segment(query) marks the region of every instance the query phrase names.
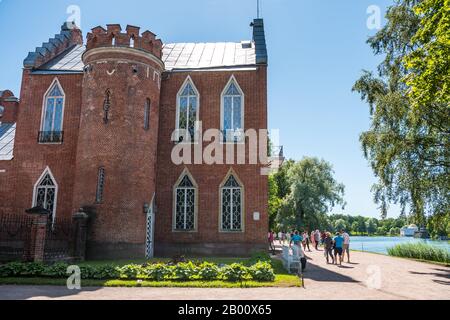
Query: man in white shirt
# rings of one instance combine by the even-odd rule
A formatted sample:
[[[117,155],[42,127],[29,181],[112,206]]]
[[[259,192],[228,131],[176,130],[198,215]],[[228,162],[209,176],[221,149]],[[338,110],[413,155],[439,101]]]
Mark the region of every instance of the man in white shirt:
[[[342,230],[341,231],[342,237],[344,238],[343,249],[343,255],[342,259],[346,258],[345,257],[345,253],[347,253],[347,262],[350,263],[350,251],[349,253],[350,238],[349,234],[346,231]]]

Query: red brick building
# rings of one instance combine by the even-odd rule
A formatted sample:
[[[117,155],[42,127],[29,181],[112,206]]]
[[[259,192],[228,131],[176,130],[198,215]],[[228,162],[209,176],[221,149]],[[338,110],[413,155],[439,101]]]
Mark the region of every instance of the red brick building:
[[[51,212],[50,223],[57,223],[59,217],[69,217],[81,208],[90,216],[87,250],[88,258],[124,258],[150,256],[170,256],[175,254],[242,255],[266,249],[268,224],[267,207],[267,176],[261,174],[264,162],[253,163],[236,161],[237,149],[250,143],[241,133],[248,129],[267,129],[267,54],[262,19],[253,21],[253,40],[236,43],[189,43],[165,44],[149,31],[141,33],[139,27],[127,26],[123,32],[119,24],[93,28],[84,43],[82,33],[74,24],[65,23],[57,35],[28,55],[24,62],[20,100],[9,91],[0,91],[0,212],[23,214],[30,207],[43,206]],[[227,151],[226,156],[233,160],[230,164],[196,162],[193,151],[191,163],[176,164],[172,159],[175,146],[208,147],[208,142],[198,137],[211,128],[221,129],[220,143]],[[246,147],[245,161],[251,157]]]

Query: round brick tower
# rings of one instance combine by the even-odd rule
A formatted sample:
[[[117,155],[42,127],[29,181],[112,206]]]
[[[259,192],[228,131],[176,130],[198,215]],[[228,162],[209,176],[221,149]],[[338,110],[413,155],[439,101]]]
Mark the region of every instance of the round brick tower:
[[[82,100],[76,164],[76,176],[74,190],[74,210],[87,206],[92,214],[87,247],[87,256],[96,258],[143,257],[145,253],[146,225],[145,205],[151,202],[155,189],[160,87],[161,74],[165,67],[161,60],[162,50],[162,43],[150,30],[140,34],[138,27],[128,26],[123,34],[120,25],[107,25],[107,30],[101,27],[95,27],[87,37],[87,49],[83,56],[84,68],[84,76],[82,86]]]

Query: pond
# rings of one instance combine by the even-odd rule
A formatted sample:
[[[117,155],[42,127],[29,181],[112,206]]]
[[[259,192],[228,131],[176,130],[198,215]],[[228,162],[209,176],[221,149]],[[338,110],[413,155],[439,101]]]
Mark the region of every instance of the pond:
[[[371,237],[351,236],[350,249],[384,254],[387,254],[387,249],[401,243],[417,243],[421,242],[436,246],[438,247],[445,248],[450,251],[450,241],[428,240],[421,239],[417,239],[410,237]]]

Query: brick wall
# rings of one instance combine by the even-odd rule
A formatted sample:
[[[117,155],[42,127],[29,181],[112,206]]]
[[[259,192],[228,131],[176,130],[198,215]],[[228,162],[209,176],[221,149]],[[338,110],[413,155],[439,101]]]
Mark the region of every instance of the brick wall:
[[[162,84],[160,126],[158,152],[157,189],[157,210],[155,232],[155,248],[157,254],[170,253],[239,254],[243,254],[265,248],[268,227],[267,206],[267,177],[260,175],[261,165],[199,165],[177,166],[170,161],[172,149],[175,145],[171,140],[171,135],[175,125],[176,109],[176,95],[189,74],[200,95],[200,119],[203,123],[203,131],[212,128],[220,128],[220,95],[233,74],[245,95],[245,129],[267,129],[266,81],[266,68],[260,66],[257,71],[211,72],[171,73],[166,76]],[[219,232],[219,187],[225,178],[231,167],[244,185],[245,199],[245,233],[225,233]],[[189,170],[198,185],[199,200],[198,209],[198,230],[194,232],[172,232],[173,214],[173,187],[185,167]],[[261,221],[253,221],[253,212],[261,212]]]
[[[75,74],[67,75],[41,75],[33,74],[28,70],[24,70],[23,74],[20,105],[17,116],[17,122],[14,152],[14,159],[8,164],[9,168],[6,174],[6,179],[0,179],[0,189],[9,189],[9,197],[13,204],[9,211],[21,213],[32,206],[33,187],[47,166],[50,168],[59,186],[57,202],[57,215],[66,216],[72,216],[72,201],[75,167],[75,161],[81,101],[81,75]],[[39,144],[37,138],[40,130],[44,95],[56,77],[58,79],[66,95],[63,126],[64,134],[64,142],[59,145]],[[0,169],[4,165],[0,163]]]

